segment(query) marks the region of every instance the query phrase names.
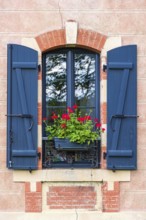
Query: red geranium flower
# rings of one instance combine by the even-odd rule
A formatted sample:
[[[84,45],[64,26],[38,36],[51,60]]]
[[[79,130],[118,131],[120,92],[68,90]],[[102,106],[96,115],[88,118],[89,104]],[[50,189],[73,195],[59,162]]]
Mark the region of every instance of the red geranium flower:
[[[48,119],[45,117],[41,119],[44,121],[46,121]]]
[[[62,128],[66,128],[67,127],[65,123],[63,124],[61,124],[61,126]]]
[[[101,126],[101,123],[97,123],[94,125],[98,128],[102,127]]]
[[[83,118],[86,120],[91,120],[91,116],[89,115],[88,115]]]
[[[62,119],[65,120],[70,120],[70,116],[67,114],[62,114]]]
[[[94,122],[99,122],[98,118],[96,118],[95,117]]]
[[[73,113],[73,109],[72,111],[71,107],[68,107],[67,109],[69,113]]]
[[[54,115],[50,117],[54,120],[59,118],[58,117],[56,114],[52,114]]]
[[[106,131],[105,130],[105,128],[102,128],[102,132]]]
[[[79,107],[75,104],[74,106],[73,104],[73,108],[76,109]]]
[[[85,118],[83,117],[78,117],[77,120],[81,122],[84,122],[85,120]]]

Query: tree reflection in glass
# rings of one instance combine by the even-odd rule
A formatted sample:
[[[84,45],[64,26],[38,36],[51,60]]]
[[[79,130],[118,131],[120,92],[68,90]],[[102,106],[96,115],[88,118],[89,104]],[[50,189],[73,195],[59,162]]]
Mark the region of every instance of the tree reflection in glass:
[[[64,108],[65,110],[66,104],[66,54],[48,54],[46,57],[46,105],[47,115],[51,115],[50,114],[54,108]],[[51,106],[52,108],[52,110],[50,108]]]
[[[74,95],[73,100],[75,100],[75,103],[72,103],[72,105],[76,103],[82,110],[87,112],[87,109],[92,109],[94,112],[95,104],[95,54],[85,53],[74,53],[74,60],[71,59],[69,63],[73,62],[73,65],[67,66],[67,52],[63,53],[46,54],[46,112],[49,116],[51,112],[55,110],[60,113],[64,111],[68,105],[67,100],[67,92],[71,92],[69,93]],[[67,84],[67,78],[68,74],[73,74],[72,78],[75,82],[68,82],[73,84],[74,86],[70,88]],[[68,71],[70,67],[74,69],[72,71]],[[70,91],[72,88],[74,91]]]
[[[94,55],[86,54],[75,54],[75,97],[76,103],[80,106],[88,107],[91,109],[95,107],[95,57]]]

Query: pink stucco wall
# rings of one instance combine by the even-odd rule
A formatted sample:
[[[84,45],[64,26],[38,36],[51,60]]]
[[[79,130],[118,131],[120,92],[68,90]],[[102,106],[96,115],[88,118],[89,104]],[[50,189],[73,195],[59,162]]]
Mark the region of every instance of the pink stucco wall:
[[[146,88],[146,27],[145,23],[146,19],[146,0],[86,0],[30,0],[0,0],[0,211],[25,211],[24,199],[25,195],[24,183],[13,183],[13,173],[6,168],[6,116],[7,82],[7,51],[6,49],[7,43],[15,43],[20,44],[22,38],[29,37],[35,37],[44,32],[60,29],[64,28],[65,22],[70,19],[76,20],[80,28],[98,32],[109,37],[119,36],[122,40],[122,45],[133,44],[137,44],[138,48],[138,115],[140,116],[138,120],[138,170],[131,172],[131,182],[120,183],[120,211],[146,211],[146,153],[145,155],[146,147]]]

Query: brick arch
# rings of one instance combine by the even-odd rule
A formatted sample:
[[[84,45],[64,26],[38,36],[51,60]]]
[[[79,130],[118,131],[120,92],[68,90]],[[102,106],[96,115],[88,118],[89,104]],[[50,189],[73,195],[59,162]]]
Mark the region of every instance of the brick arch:
[[[93,50],[97,52],[101,52],[107,38],[106,36],[100,33],[89,30],[82,29],[78,29],[77,36],[77,40],[75,46],[75,47],[79,47],[88,49]],[[65,29],[58,29],[60,30],[55,30],[44,33],[40,35],[39,35],[35,38],[39,46],[41,51],[43,52],[57,48],[64,47],[68,46],[66,42]]]

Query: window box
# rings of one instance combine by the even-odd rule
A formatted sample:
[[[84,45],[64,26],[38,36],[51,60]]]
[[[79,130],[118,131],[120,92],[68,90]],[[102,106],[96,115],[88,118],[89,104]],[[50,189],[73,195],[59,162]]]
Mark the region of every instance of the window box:
[[[95,145],[93,143],[89,145],[87,143],[83,144],[73,143],[75,142],[70,142],[68,139],[60,138],[55,137],[54,140],[55,148],[58,150],[66,150],[75,151],[73,150],[77,151],[75,150],[82,151],[87,151],[92,147]]]

